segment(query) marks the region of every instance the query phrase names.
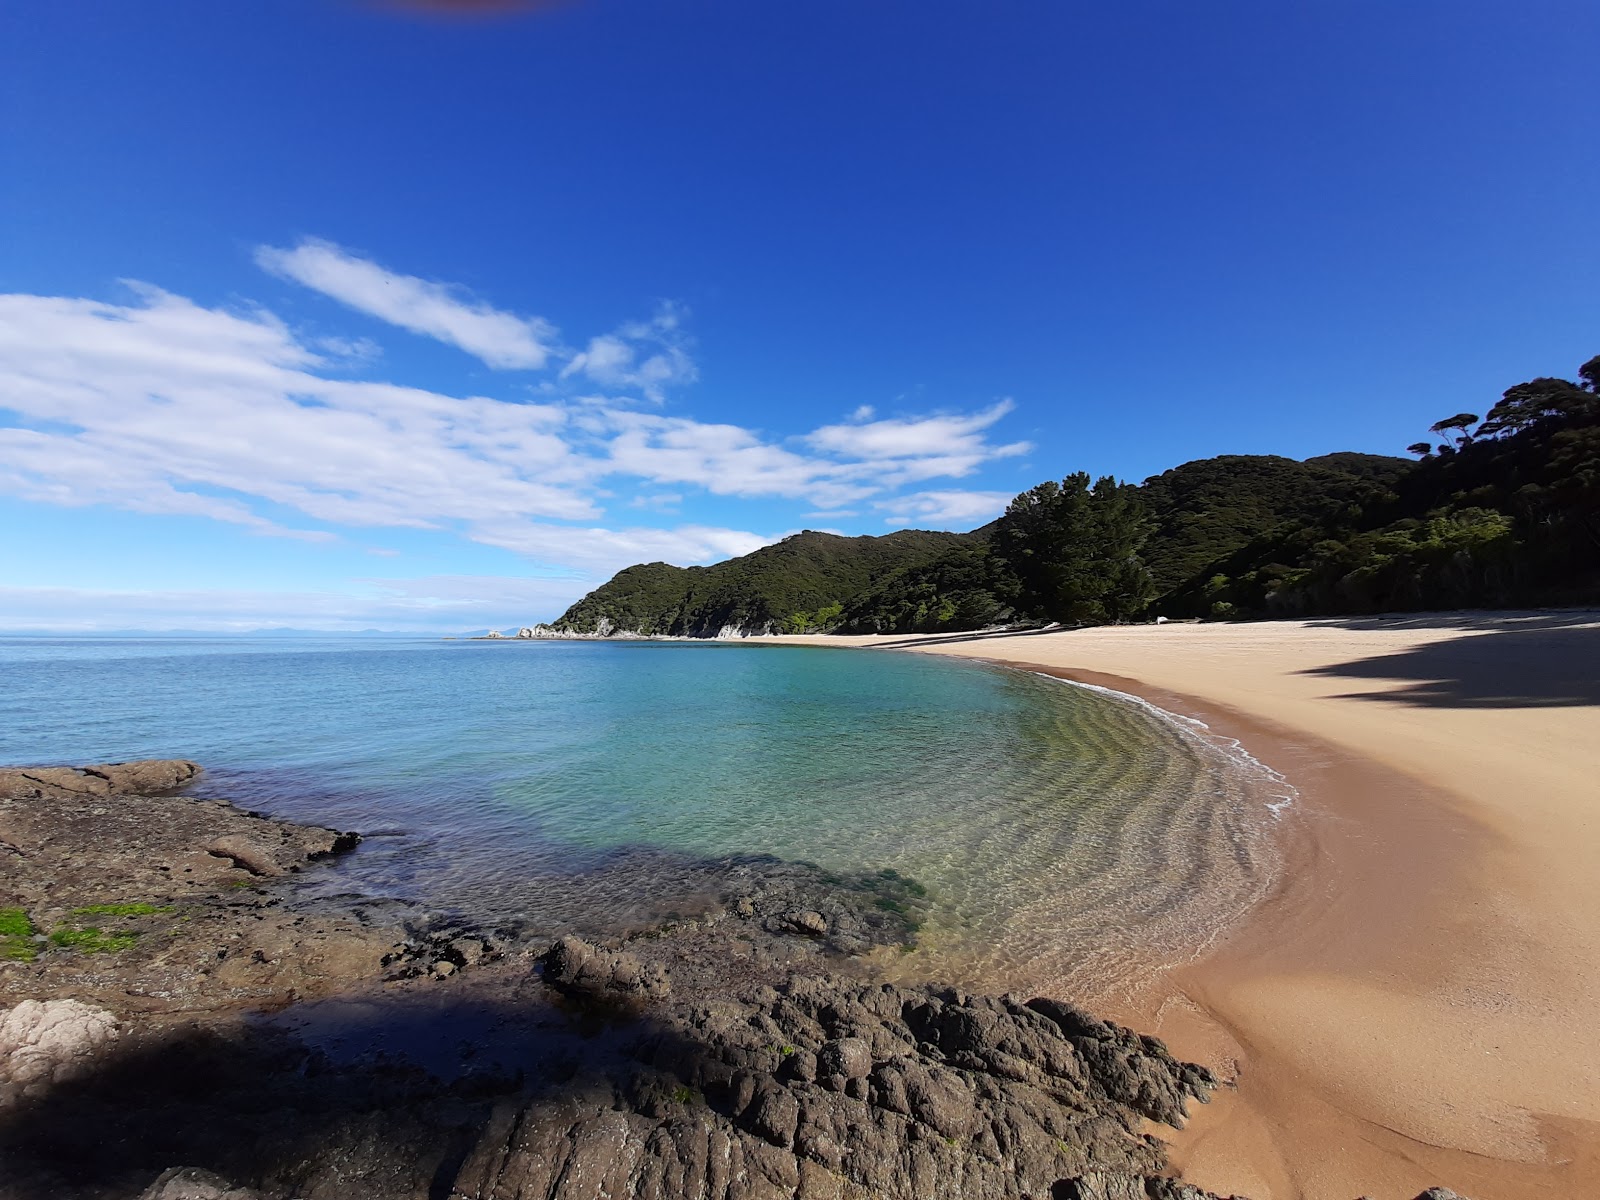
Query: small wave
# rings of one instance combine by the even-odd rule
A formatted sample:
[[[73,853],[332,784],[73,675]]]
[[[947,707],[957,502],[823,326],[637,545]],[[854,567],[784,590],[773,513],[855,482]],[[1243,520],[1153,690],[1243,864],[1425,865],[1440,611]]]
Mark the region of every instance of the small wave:
[[[1250,773],[1265,781],[1268,787],[1279,789],[1263,806],[1280,820],[1282,813],[1297,802],[1300,794],[1285,776],[1250,753],[1239,739],[1216,733],[1204,720],[1163,708],[1140,696],[1099,685],[1037,671],[1036,675],[1078,688],[1098,693],[1141,709],[1186,733],[1194,734],[1206,745],[1220,752]]]

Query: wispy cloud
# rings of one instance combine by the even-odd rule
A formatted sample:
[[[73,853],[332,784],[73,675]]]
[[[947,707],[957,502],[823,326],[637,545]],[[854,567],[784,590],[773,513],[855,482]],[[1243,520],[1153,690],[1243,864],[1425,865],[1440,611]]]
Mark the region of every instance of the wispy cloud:
[[[0,296],[0,397],[33,428],[0,428],[0,486],[25,498],[70,504],[111,503],[137,511],[189,512],[272,532],[286,531],[249,507],[244,497],[260,498],[331,524],[421,527],[482,520],[512,511],[536,517],[583,519],[599,514],[593,502],[572,486],[590,473],[559,434],[566,414],[558,407],[453,397],[392,384],[326,378],[312,371],[321,361],[272,317],[208,310],[176,296],[146,288],[136,306],[25,296]]]
[[[1027,454],[1033,447],[1027,442],[991,445],[986,432],[1016,407],[1008,398],[975,413],[947,413],[873,420],[874,411],[866,405],[856,411],[853,421],[819,428],[805,439],[815,450],[862,460],[868,464],[863,471],[896,485],[938,477],[964,477],[993,459]]]
[[[910,525],[966,530],[999,516],[1013,497],[1013,493],[995,491],[931,490],[914,493],[874,502],[874,508],[886,513],[884,524],[898,527]]]
[[[687,340],[681,329],[682,311],[675,305],[663,304],[651,320],[626,324],[614,332],[592,338],[585,350],[575,355],[561,371],[562,378],[581,376],[605,389],[638,391],[657,405],[664,400],[666,388],[693,382],[698,377]]]
[[[454,345],[497,369],[539,369],[547,363],[556,339],[556,329],[542,318],[521,316],[495,308],[452,286],[391,271],[329,242],[306,238],[290,250],[264,246],[256,250],[256,261],[266,271],[316,290],[352,308],[405,329]]]
[[[502,523],[485,523],[474,534],[479,541],[521,554],[537,561],[562,564],[598,582],[623,566],[647,561],[664,561],[679,565],[707,563],[748,553],[777,538],[733,529],[699,525],[683,525],[668,529],[637,527],[615,529],[602,526],[560,526],[508,520]]]
[[[859,479],[859,464],[798,453],[742,427],[626,410],[597,413],[593,419],[604,428],[608,471],[667,485],[694,484],[716,495],[742,497],[776,497],[804,499],[816,506],[833,507],[873,494],[881,485]]]
[[[595,340],[565,371],[619,391],[600,400],[515,388],[521,398],[459,396],[368,378],[379,349],[365,341],[301,337],[269,311],[211,308],[138,283],[128,303],[65,297],[0,294],[0,493],[62,506],[111,505],[130,511],[207,517],[267,535],[326,540],[372,527],[439,530],[519,554],[585,580],[645,558],[695,564],[746,552],[771,539],[759,532],[696,521],[665,529],[609,520],[605,505],[616,500],[639,521],[648,507],[667,512],[701,495],[792,500],[835,516],[870,509],[921,524],[985,516],[983,492],[924,491],[896,499],[895,491],[930,479],[966,477],[986,462],[1026,451],[1025,443],[993,443],[989,432],[1011,407],[1006,401],[975,412],[879,418],[864,408],[847,422],[790,437],[638,407],[670,384],[693,378],[680,310],[671,307]],[[307,242],[290,251],[266,251],[269,266],[369,310],[490,354],[489,343],[503,333],[495,354],[542,362],[551,355],[526,319],[497,312],[446,287],[394,274],[325,243]],[[607,350],[613,338],[629,353]]]

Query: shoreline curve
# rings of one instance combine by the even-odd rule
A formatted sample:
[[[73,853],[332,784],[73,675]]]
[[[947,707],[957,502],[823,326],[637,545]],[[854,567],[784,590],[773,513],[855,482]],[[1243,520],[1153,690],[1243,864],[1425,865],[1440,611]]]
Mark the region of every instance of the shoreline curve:
[[[1171,970],[1135,1010],[1118,1014],[1239,1082],[1173,1140],[1173,1161],[1195,1185],[1270,1200],[1405,1196],[1441,1181],[1465,1194],[1511,1199],[1600,1193],[1600,1038],[1591,1017],[1600,1007],[1600,894],[1592,864],[1600,861],[1600,612],[1557,613],[1421,614],[1394,619],[1120,627],[991,636],[770,637],[760,642],[893,649],[978,659],[1119,692],[1208,727],[1297,788],[1281,885],[1193,964]]]

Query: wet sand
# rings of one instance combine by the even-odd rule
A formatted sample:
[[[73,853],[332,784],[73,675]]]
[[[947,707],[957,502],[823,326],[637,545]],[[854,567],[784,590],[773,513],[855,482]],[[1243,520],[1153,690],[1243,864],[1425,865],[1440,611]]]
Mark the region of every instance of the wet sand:
[[[1192,1183],[1267,1200],[1409,1197],[1440,1183],[1480,1200],[1600,1195],[1600,729],[1600,613],[1434,615],[1329,621],[1147,626],[1024,634],[772,640],[910,649],[1024,666],[1122,690],[1203,721],[1288,778],[1300,792],[1283,825],[1288,866],[1278,892],[1194,965],[1175,971],[1125,1018],[1161,1034],[1177,1052],[1238,1076],[1239,1088],[1198,1112],[1174,1154]]]

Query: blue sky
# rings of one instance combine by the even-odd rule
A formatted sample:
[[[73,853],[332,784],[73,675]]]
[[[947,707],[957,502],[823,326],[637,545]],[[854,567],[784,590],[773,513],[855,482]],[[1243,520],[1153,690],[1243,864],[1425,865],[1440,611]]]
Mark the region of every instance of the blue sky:
[[[84,2],[9,7],[0,26],[0,629],[502,627],[548,618],[616,568],[645,559],[708,563],[804,527],[877,534],[901,525],[970,529],[1037,480],[1082,468],[1137,480],[1191,458],[1226,452],[1398,451],[1443,414],[1486,408],[1509,383],[1573,370],[1600,347],[1600,126],[1594,68],[1600,9],[1590,3],[913,3],[585,2],[464,19],[352,0],[238,4]]]

